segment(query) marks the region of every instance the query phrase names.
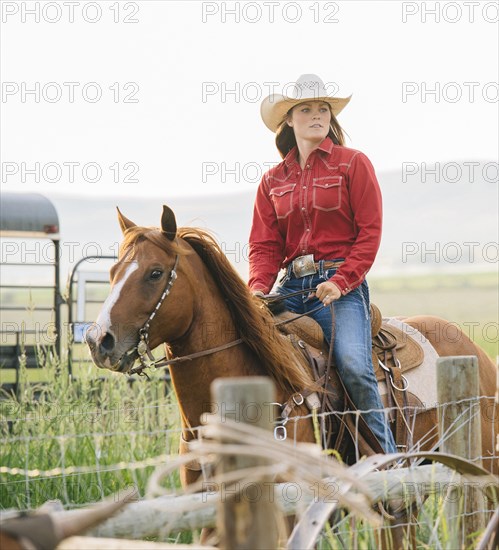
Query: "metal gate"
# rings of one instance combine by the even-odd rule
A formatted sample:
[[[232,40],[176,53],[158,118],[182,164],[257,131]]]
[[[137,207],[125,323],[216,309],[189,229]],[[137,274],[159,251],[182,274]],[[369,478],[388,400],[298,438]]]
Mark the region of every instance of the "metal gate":
[[[96,318],[96,311],[91,311],[104,302],[109,286],[109,270],[99,270],[85,271],[80,268],[86,263],[98,261],[103,262],[115,261],[117,257],[113,255],[94,255],[81,258],[74,266],[69,276],[67,297],[68,303],[68,323],[70,330],[70,341],[68,345],[68,372],[73,375],[73,366],[76,360],[75,355],[79,355],[77,361],[81,363],[90,363],[90,358],[83,353],[78,353],[81,349],[77,346],[84,343],[84,336],[88,327]],[[76,287],[76,300],[75,297],[75,285]]]

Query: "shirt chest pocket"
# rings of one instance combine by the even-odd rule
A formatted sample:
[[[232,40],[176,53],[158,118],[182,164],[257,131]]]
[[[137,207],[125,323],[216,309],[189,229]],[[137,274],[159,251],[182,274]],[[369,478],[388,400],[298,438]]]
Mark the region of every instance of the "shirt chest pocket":
[[[293,183],[275,187],[270,190],[270,196],[273,203],[277,218],[280,219],[285,218],[293,211],[293,192],[297,183]]]
[[[341,188],[342,176],[326,176],[328,177],[314,178],[312,185],[312,207],[318,210],[328,212],[341,208]]]

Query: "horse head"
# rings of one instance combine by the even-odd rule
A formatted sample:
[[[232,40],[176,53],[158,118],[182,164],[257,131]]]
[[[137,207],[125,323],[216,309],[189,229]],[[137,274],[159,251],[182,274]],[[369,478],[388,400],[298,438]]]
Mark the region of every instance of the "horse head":
[[[129,371],[138,357],[138,345],[145,331],[150,350],[164,342],[176,340],[188,331],[192,320],[195,292],[191,285],[192,277],[180,276],[183,268],[178,259],[186,253],[185,245],[177,237],[177,227],[174,212],[164,205],[160,228],[147,228],[138,226],[128,219],[118,210],[119,223],[124,236],[120,249],[118,261],[110,271],[111,291],[103,306],[95,323],[90,326],[85,337],[93,360],[98,367],[124,373]]]

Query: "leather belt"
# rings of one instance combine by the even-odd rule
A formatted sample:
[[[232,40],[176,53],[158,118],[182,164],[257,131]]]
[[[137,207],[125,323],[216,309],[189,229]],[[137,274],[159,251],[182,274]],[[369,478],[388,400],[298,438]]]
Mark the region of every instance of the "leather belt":
[[[324,269],[330,269],[339,267],[344,261],[345,260],[341,260],[337,261],[324,261],[323,263]],[[318,261],[316,264],[317,268],[319,265]]]
[[[296,258],[287,266],[297,278],[299,278],[317,273],[319,267],[321,262],[314,261],[313,253],[308,255],[302,256]],[[322,262],[324,269],[330,269],[339,267],[345,260],[329,261],[324,259]]]

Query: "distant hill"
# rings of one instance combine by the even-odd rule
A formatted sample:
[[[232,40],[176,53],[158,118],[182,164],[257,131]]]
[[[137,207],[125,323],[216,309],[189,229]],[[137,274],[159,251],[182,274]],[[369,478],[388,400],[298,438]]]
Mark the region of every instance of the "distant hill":
[[[378,173],[384,201],[384,226],[382,244],[371,275],[397,274],[421,271],[472,270],[492,270],[497,261],[499,185],[477,178],[473,183],[462,181],[456,183],[444,182],[436,183],[430,175],[426,183],[409,179],[406,183],[402,182],[400,172]],[[47,195],[55,204],[60,218],[62,245],[61,269],[63,281],[68,270],[82,255],[99,251],[103,254],[117,252],[117,244],[121,239],[116,216],[116,205],[129,218],[141,225],[159,225],[162,204],[166,203],[176,212],[178,225],[195,225],[212,230],[231,260],[243,277],[247,278],[247,243],[251,222],[255,191],[235,194],[181,198],[168,196],[168,183],[166,183],[164,196],[156,198],[105,198],[93,199],[87,196]],[[98,269],[95,265],[85,269]],[[482,173],[476,168],[475,174]]]

